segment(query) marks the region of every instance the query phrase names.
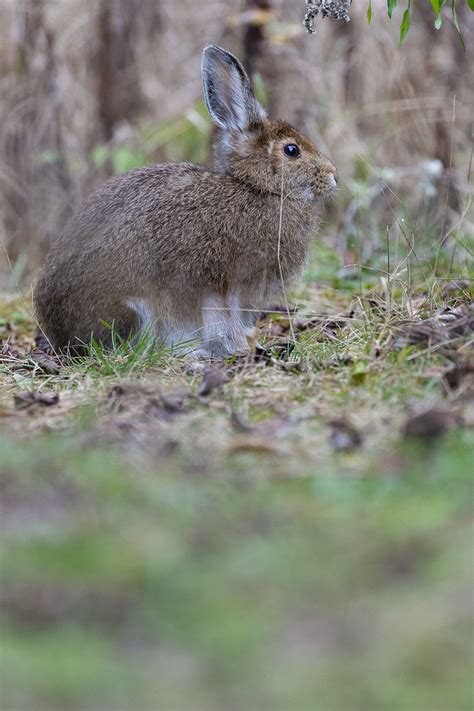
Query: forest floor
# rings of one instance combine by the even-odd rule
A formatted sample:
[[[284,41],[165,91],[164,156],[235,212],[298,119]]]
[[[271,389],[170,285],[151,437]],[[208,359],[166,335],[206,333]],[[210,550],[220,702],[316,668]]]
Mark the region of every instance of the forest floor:
[[[2,708],[6,710],[216,709],[344,711],[458,711],[472,709],[472,466],[474,447],[474,393],[472,273],[450,261],[447,279],[421,267],[397,273],[362,270],[342,275],[330,250],[320,247],[301,292],[294,298],[293,333],[286,313],[273,312],[261,320],[261,347],[249,358],[209,364],[204,373],[190,374],[183,360],[167,353],[120,346],[108,354],[95,347],[87,358],[73,362],[36,351],[30,303],[15,293],[3,295],[0,304],[0,482],[2,525]]]

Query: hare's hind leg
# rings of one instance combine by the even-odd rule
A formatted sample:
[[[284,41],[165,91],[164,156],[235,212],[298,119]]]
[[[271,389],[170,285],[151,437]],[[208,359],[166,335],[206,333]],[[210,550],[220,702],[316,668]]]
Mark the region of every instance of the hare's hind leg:
[[[162,341],[164,345],[171,348],[179,355],[185,355],[194,358],[208,357],[209,355],[203,343],[203,329],[202,325],[193,325],[189,324],[183,325],[179,325],[171,321],[165,320],[160,328]]]
[[[155,309],[150,301],[144,298],[131,298],[126,301],[127,306],[134,312],[138,321],[138,335],[140,339],[145,338],[152,344],[156,341],[157,333],[157,315]]]
[[[136,298],[127,300],[127,305],[135,314],[138,320],[139,328],[138,334],[140,339],[147,338],[151,345],[155,343],[170,348],[179,355],[190,355],[194,357],[200,357],[209,355],[202,346],[202,326],[198,324],[186,323],[177,323],[169,318],[158,317],[157,309],[150,300],[142,298]]]
[[[203,303],[202,308],[205,346],[211,356],[220,357],[247,352],[249,348],[246,336],[246,326],[242,320],[240,308],[240,301],[237,295],[231,295],[227,300],[217,294],[206,298]]]

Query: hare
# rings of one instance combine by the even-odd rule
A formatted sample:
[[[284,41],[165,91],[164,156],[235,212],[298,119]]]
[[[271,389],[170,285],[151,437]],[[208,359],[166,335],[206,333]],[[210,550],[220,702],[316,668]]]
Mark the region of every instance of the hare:
[[[224,357],[249,350],[248,337],[254,330],[257,313],[270,304],[303,270],[311,239],[317,228],[318,202],[337,188],[336,167],[301,133],[283,120],[271,121],[253,93],[248,76],[237,58],[219,46],[209,45],[203,50],[202,71],[204,97],[211,117],[217,128],[214,163],[212,169],[187,163],[148,166],[128,171],[107,181],[80,206],[53,247],[34,292],[36,318],[54,349],[80,348],[92,338],[110,346],[112,325],[122,339],[147,331],[162,345],[188,350],[198,357]]]

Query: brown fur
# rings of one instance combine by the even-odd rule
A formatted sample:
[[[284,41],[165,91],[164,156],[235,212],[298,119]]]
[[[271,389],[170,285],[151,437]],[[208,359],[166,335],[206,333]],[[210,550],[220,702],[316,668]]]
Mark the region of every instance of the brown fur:
[[[189,164],[156,165],[133,170],[111,179],[87,199],[72,218],[51,251],[35,291],[35,306],[38,320],[54,347],[58,349],[90,341],[91,335],[108,344],[111,333],[100,322],[113,323],[122,338],[136,333],[142,324],[134,309],[128,305],[131,300],[145,300],[156,316],[156,329],[160,336],[169,327],[199,328],[203,321],[202,307],[207,296],[219,295],[225,306],[230,295],[238,295],[242,309],[260,309],[267,305],[280,284],[280,267],[285,284],[299,275],[305,263],[311,237],[317,228],[317,200],[329,192],[328,176],[335,175],[335,168],[303,135],[284,122],[272,122],[263,118],[242,131],[229,130],[217,146],[216,168],[212,170]],[[284,144],[295,142],[301,147],[301,157],[289,159],[283,152]],[[280,265],[277,258],[281,196],[284,200],[281,239]]]

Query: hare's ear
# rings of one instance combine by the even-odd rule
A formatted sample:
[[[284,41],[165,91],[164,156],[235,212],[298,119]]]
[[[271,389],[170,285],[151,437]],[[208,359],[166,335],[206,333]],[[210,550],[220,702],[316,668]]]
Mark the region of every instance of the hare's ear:
[[[213,121],[220,127],[227,130],[243,130],[250,124],[262,121],[266,116],[266,112],[254,96],[249,79],[240,62],[230,53],[216,45],[207,45],[203,51],[202,74],[204,96],[209,113]]]

